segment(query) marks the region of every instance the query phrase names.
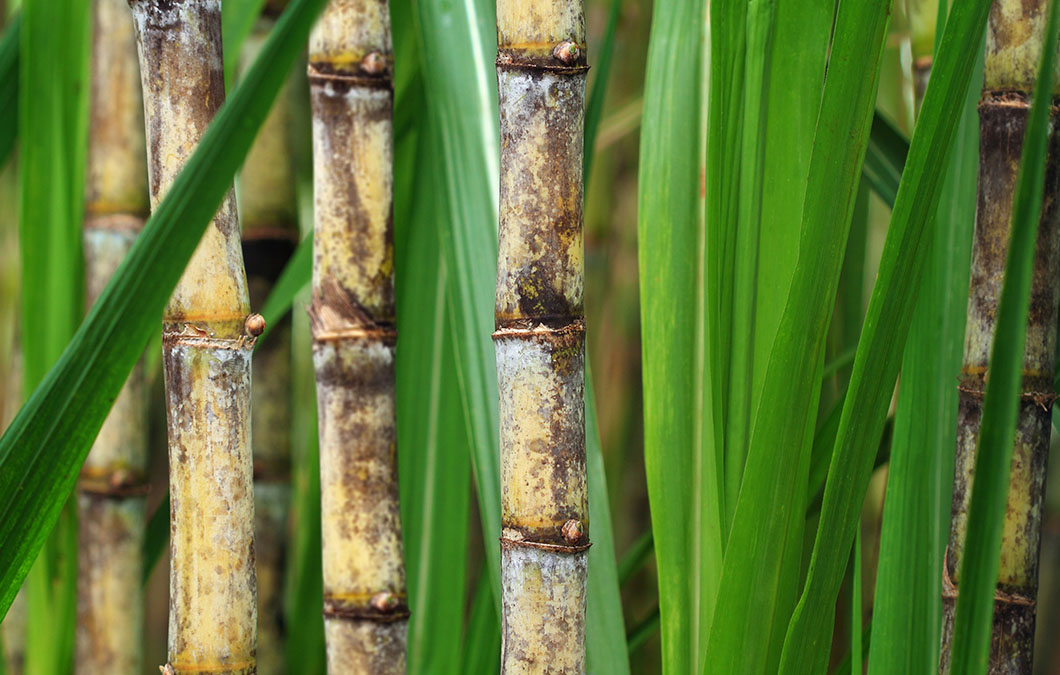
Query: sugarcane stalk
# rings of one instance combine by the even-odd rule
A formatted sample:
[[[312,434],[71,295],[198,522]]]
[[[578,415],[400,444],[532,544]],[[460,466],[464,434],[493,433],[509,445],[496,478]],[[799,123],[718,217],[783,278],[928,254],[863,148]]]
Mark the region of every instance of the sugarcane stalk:
[[[251,352],[255,337],[265,329],[260,315],[251,316],[233,191],[229,191],[192,257],[163,314],[163,358],[169,440],[171,542],[168,665],[174,673],[216,673],[247,675],[255,673],[256,605],[255,556],[253,534],[254,511],[250,441],[250,398]],[[140,55],[149,156],[149,179],[152,209],[156,207],[193,150],[224,98],[219,0],[132,0]]]
[[[283,589],[290,499],[291,359],[291,326],[289,313],[270,330],[268,340],[258,346],[253,359],[252,428],[254,467],[256,572],[258,584],[258,637],[257,660],[259,672],[273,674],[286,673],[283,613]],[[298,242],[298,224],[291,137],[292,105],[289,82],[280,94],[247,157],[238,180],[243,251],[252,306],[262,307]],[[243,46],[242,61],[248,65],[260,50],[275,21],[274,12],[281,8],[266,6],[266,16],[260,20]]]
[[[586,70],[584,15],[581,0],[497,0],[499,102],[501,143],[499,248],[494,338],[498,372],[501,454],[502,673],[554,672],[575,673],[585,672],[585,616],[589,527],[585,460],[583,276],[583,115]]]
[[[1012,205],[1024,136],[1046,22],[1047,1],[996,0],[991,10],[987,35],[983,94],[980,104],[980,152],[978,196],[963,364],[960,377],[956,460],[951,529],[943,576],[943,644],[940,671],[949,672],[954,613],[961,580],[960,574],[985,384],[1008,246]],[[1050,411],[1055,398],[1053,379],[1055,361],[1060,241],[1056,195],[1059,187],[1056,134],[1050,136],[1043,207],[1036,245],[1023,370],[1023,383],[1004,526],[990,650],[989,673],[1030,674],[1032,665],[1044,481],[1050,434]],[[1054,129],[1059,117],[1055,105],[1051,112]]]
[[[142,673],[143,592],[141,583],[148,453],[143,364],[137,364],[117,398],[83,466],[78,483],[79,529],[78,611],[76,672],[86,674]],[[90,123],[85,198],[84,245],[87,306],[92,305],[124,258],[142,227],[148,208],[144,122],[135,34],[129,6],[121,0],[94,0],[93,9],[92,88],[90,96]]]
[[[405,672],[408,611],[397,484],[394,351],[396,346],[393,252],[392,48],[389,15],[386,0],[332,0],[310,37],[309,70],[313,124],[315,226],[313,296],[310,311],[317,385],[322,505],[324,612],[329,673],[401,673]]]

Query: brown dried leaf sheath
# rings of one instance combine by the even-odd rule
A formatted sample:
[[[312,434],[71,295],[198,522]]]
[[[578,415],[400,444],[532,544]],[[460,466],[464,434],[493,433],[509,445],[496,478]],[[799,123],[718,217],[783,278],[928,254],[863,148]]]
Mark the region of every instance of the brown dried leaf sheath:
[[[394,383],[395,325],[392,202],[392,52],[388,9],[385,0],[332,0],[311,35],[309,69],[313,118],[315,225],[313,302],[310,309],[317,383],[321,468],[324,606],[329,673],[405,673],[408,612],[397,482]]]
[[[143,630],[142,549],[145,522],[144,501],[147,455],[146,415],[142,364],[137,364],[114,404],[82,468],[79,483],[79,550],[77,647],[77,672],[81,675],[131,675],[142,671],[141,635]],[[129,7],[123,0],[94,0],[93,11],[92,82],[88,160],[86,174],[86,214],[84,238],[87,307],[92,305],[130,249],[148,208],[143,113],[135,34]]]
[[[502,487],[502,673],[585,672],[585,612],[589,534],[587,485],[585,467],[582,182],[585,45],[582,2],[500,0],[497,7],[501,150],[499,253],[494,335],[498,370]]]
[[[992,6],[988,31],[984,95],[979,107],[981,132],[978,200],[971,269],[971,283],[960,392],[952,517],[943,584],[944,626],[940,672],[949,672],[949,656],[978,437],[991,348],[1008,247],[1012,205],[1029,109],[1028,92],[1034,87],[1047,3],[1000,0]],[[1060,240],[1056,194],[1060,184],[1056,135],[1050,137],[1043,206],[1036,247],[1023,369],[1023,395],[1017,425],[1003,539],[988,672],[998,674],[1031,672],[1044,483],[1050,431],[1050,410],[1055,397],[1053,382],[1055,360]],[[1060,119],[1054,107],[1053,126]]]
[[[163,331],[163,362],[166,382],[171,498],[171,538],[169,663],[176,674],[193,673],[249,674],[255,672],[256,609],[255,554],[253,536],[254,510],[250,442],[250,373],[253,338],[243,332],[249,305],[234,201],[231,191],[206,231],[165,311]],[[194,148],[224,98],[220,26],[220,3],[216,0],[133,0],[132,5],[139,43],[148,139],[151,205],[157,205]]]

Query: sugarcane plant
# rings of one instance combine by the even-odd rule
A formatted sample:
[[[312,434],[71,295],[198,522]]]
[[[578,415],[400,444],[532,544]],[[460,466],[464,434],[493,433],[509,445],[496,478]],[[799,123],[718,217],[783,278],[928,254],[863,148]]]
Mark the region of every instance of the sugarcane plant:
[[[250,440],[250,401],[251,351],[256,337],[264,331],[264,320],[250,313],[234,194],[230,189],[188,264],[164,311],[162,340],[169,442],[171,543],[168,666],[174,673],[254,673],[257,611],[253,530],[254,510]],[[149,177],[152,208],[157,208],[224,100],[220,4],[212,0],[133,0],[132,5],[138,39],[149,152]]]
[[[79,530],[78,619],[76,669],[77,673],[142,673],[143,600],[142,577],[148,447],[144,374],[142,362],[136,366],[114,404],[82,468],[78,482]],[[93,5],[92,89],[90,96],[89,148],[86,173],[84,239],[87,306],[92,305],[132,246],[149,210],[143,114],[134,28],[128,4],[122,0],[94,0]]]
[[[498,75],[501,144],[499,244],[494,338],[498,376],[501,454],[502,673],[534,672],[545,662],[559,672],[585,672],[585,617],[589,529],[585,447],[583,273],[583,109],[587,66],[583,7],[579,0],[564,2],[501,0],[497,1]]]
[[[394,291],[393,204],[393,66],[389,12],[386,0],[331,0],[310,37],[309,68],[312,113],[315,216],[312,295],[310,314],[317,385],[321,485],[324,609],[328,669],[330,673],[399,673],[405,671],[408,612],[397,482],[394,354],[397,340]]]
[[[983,88],[980,104],[980,149],[978,194],[963,361],[960,380],[951,528],[943,572],[943,638],[940,671],[950,673],[956,610],[961,589],[980,433],[993,347],[1013,223],[1015,198],[1030,108],[1045,37],[1048,0],[1029,2],[998,0],[992,6],[987,30]],[[1044,484],[1051,429],[1051,410],[1055,399],[1054,378],[1058,297],[1060,293],[1060,223],[1057,218],[1056,193],[1059,188],[1057,137],[1050,133],[1046,161],[1044,193],[1033,262],[1019,404],[1001,546],[988,664],[989,673],[1031,673],[1035,625]],[[1050,109],[1051,126],[1055,127],[1060,113],[1054,104]]]
[[[254,469],[256,575],[258,586],[258,645],[256,655],[259,670],[264,673],[284,673],[283,585],[288,535],[288,517],[291,495],[291,326],[289,312],[270,327],[268,339],[257,345],[252,368],[252,442]],[[294,102],[289,81],[271,110],[237,180],[243,248],[251,305],[261,308],[291,256],[299,237],[294,173],[292,115]],[[258,53],[276,18],[270,5],[243,46],[242,60],[248,65]]]

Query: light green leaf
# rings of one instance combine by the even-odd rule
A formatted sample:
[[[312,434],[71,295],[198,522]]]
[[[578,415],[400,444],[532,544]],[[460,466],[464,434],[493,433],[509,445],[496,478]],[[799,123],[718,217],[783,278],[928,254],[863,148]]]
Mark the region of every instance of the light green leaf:
[[[460,387],[468,417],[472,464],[479,503],[487,563],[497,616],[500,612],[500,550],[496,543],[500,535],[500,480],[496,365],[492,343],[494,286],[496,278],[498,167],[499,139],[495,69],[496,31],[494,2],[487,0],[464,0],[452,3],[420,2],[415,5],[425,84],[430,153],[438,155],[443,166],[444,199],[436,206],[441,212],[441,243],[448,275],[447,291]]]
[[[704,50],[703,39],[706,5],[702,0],[676,0],[654,4],[648,59],[639,176],[638,252],[643,362],[645,464],[659,576],[663,668],[665,672],[692,673],[699,667],[702,604],[712,604],[721,567],[722,535],[721,470],[713,440],[711,391],[706,376],[704,245],[701,208],[703,135],[701,109]]]
[[[91,30],[90,3],[79,3],[73,8],[60,0],[40,0],[27,4],[22,22],[17,96],[19,136],[26,151],[20,154],[19,244],[22,259],[21,318],[24,393],[33,391],[56,361],[81,322],[84,304],[81,239],[88,117],[89,50]],[[46,541],[27,582],[27,617],[25,651],[26,675],[47,675],[69,669],[72,663],[76,617],[77,515],[70,505],[63,510],[57,529]]]

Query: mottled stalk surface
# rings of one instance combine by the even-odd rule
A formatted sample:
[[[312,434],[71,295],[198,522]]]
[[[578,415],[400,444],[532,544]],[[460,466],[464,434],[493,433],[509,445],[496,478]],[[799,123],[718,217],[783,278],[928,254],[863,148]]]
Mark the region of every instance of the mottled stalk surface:
[[[146,471],[148,459],[146,405],[142,364],[137,364],[116,400],[82,468],[78,484],[79,539],[78,611],[76,672],[82,674],[132,675],[143,671],[141,647],[143,626],[142,554],[145,520]],[[86,177],[84,236],[87,307],[93,304],[133,244],[149,208],[142,99],[134,29],[129,7],[123,0],[94,0],[89,143]]]
[[[944,626],[940,672],[949,672],[954,613],[956,605],[984,393],[1007,252],[1013,200],[1024,135],[1046,21],[1047,1],[996,0],[991,10],[986,45],[984,88],[980,106],[980,152],[978,196],[963,364],[960,378],[957,444],[951,529],[943,577]],[[1050,411],[1055,398],[1053,379],[1055,361],[1060,243],[1057,204],[1058,181],[1056,136],[1051,134],[1046,171],[1044,200],[1036,247],[1023,369],[1023,383],[1004,526],[989,666],[990,674],[1021,675],[1031,673],[1045,475],[1050,433]],[[1058,113],[1052,108],[1053,126]]]
[[[396,343],[393,253],[393,131],[392,44],[386,0],[333,0],[319,20],[310,39],[309,70],[313,123],[315,224],[313,294],[310,311],[317,385],[322,507],[324,612],[329,674],[405,672],[408,611],[397,483],[394,356]]]
[[[270,330],[268,339],[257,347],[253,360],[252,427],[254,466],[256,571],[258,586],[258,637],[257,660],[259,672],[278,675],[286,672],[283,613],[283,590],[290,500],[291,358],[291,327],[289,314]],[[247,157],[238,181],[244,257],[252,307],[262,307],[299,241],[292,140],[292,93],[289,85],[282,90]],[[257,54],[274,23],[273,6],[266,6],[267,17],[259,21],[243,48],[242,61],[248,65]]]
[[[251,351],[255,337],[265,329],[259,315],[251,316],[233,191],[229,192],[209,226],[167,305],[163,318],[163,353],[169,445],[171,512],[170,608],[168,657],[173,673],[217,673],[243,675],[254,673],[257,611],[253,530],[254,510],[250,440],[250,399]],[[224,98],[219,0],[132,0],[139,45],[149,156],[149,181],[152,207],[156,207],[195,147]]]
[[[583,119],[586,66],[584,14],[580,0],[499,0],[497,5],[499,98],[501,144],[499,249],[494,338],[498,371],[501,455],[502,673],[548,672],[578,673],[585,672],[585,616],[589,528],[585,449],[583,279]]]

